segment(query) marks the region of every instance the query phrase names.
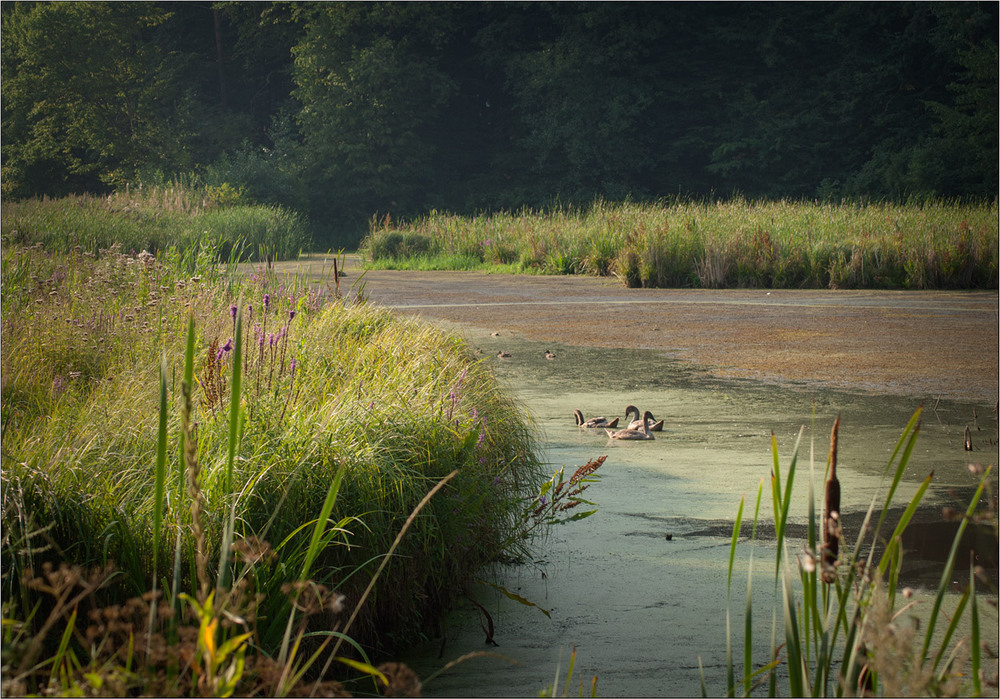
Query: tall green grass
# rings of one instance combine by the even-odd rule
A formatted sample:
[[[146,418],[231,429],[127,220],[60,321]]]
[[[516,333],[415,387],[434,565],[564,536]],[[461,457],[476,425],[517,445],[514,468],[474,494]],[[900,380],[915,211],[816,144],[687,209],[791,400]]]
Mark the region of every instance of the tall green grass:
[[[178,187],[137,189],[104,197],[82,195],[63,198],[4,202],[0,218],[5,245],[39,246],[50,252],[68,252],[77,248],[95,255],[114,246],[126,252],[147,251],[154,254],[172,248],[185,251],[212,248],[220,258],[291,259],[310,246],[310,237],[306,221],[299,215],[282,207],[242,204],[217,190],[197,190]]]
[[[112,564],[119,571],[109,583],[111,600],[143,594],[155,573],[162,589],[197,590],[215,564],[222,589],[240,579],[226,542],[267,541],[277,557],[252,577],[256,592],[280,601],[282,585],[302,583],[299,573],[352,601],[368,595],[351,635],[367,647],[387,647],[420,639],[449,601],[485,564],[525,554],[529,543],[524,500],[541,482],[531,425],[488,370],[462,341],[429,327],[296,280],[281,280],[264,270],[248,279],[211,265],[193,277],[160,259],[109,252],[95,259],[80,252],[59,253],[5,246],[3,254],[3,451],[4,598],[29,612],[35,598],[20,577],[45,563],[70,562],[89,568]],[[287,644],[286,620],[279,607],[268,609],[253,641],[271,651]],[[414,517],[404,540],[394,540],[427,492],[456,470],[438,494]],[[159,427],[161,386],[168,408],[165,430]],[[179,579],[175,585],[163,577],[172,560]],[[374,590],[364,592],[376,569],[382,571]]]
[[[823,506],[817,511],[810,472],[806,543],[800,554],[790,553],[787,535],[794,480],[799,476],[799,438],[784,474],[780,468],[776,440],[772,439],[773,468],[768,489],[762,481],[754,504],[744,610],[742,677],[737,677],[732,644],[731,613],[727,608],[727,696],[749,696],[765,687],[769,696],[866,696],[981,695],[984,690],[980,631],[978,585],[989,578],[958,558],[959,544],[967,525],[976,521],[997,530],[995,502],[991,494],[983,511],[982,495],[987,488],[992,493],[992,465],[981,472],[978,486],[965,512],[959,516],[959,527],[929,608],[918,609],[911,590],[901,588],[902,537],[930,484],[932,473],[919,486],[890,532],[888,516],[919,434],[919,409],[904,430],[883,472],[884,495],[875,494],[854,542],[848,542],[841,522],[840,483],[836,473],[838,419],[832,430]],[[766,658],[753,658],[754,639],[761,625],[753,603],[753,577],[758,525],[764,493],[770,491],[776,542],[773,576],[776,603],[770,614],[770,650]],[[728,569],[727,598],[730,605],[745,502],[741,501],[733,530]],[[948,596],[955,578],[966,581],[957,596]],[[960,628],[970,629],[967,638],[957,636]]]
[[[998,212],[996,204],[977,205],[948,202],[841,204],[785,201],[747,201],[739,198],[727,201],[611,204],[599,201],[587,209],[563,208],[545,212],[526,210],[465,217],[436,212],[407,223],[374,218],[361,248],[370,262],[382,266],[426,266],[431,260],[446,268],[457,260],[467,269],[474,260],[484,269],[545,273],[615,275],[630,287],[707,287],[952,289],[995,288],[998,282]]]

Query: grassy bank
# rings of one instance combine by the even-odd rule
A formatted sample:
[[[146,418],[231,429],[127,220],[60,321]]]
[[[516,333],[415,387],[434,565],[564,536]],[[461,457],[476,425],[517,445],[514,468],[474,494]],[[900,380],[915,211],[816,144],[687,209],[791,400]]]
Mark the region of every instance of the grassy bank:
[[[76,249],[93,253],[116,245],[124,252],[156,252],[174,248],[185,253],[192,250],[210,249],[223,259],[291,259],[310,246],[308,227],[300,215],[282,207],[242,204],[238,192],[228,187],[190,188],[178,185],[127,190],[104,197],[89,195],[3,203],[1,218],[4,245],[37,245],[50,252],[66,252]]]
[[[608,204],[600,202],[585,210],[569,208],[546,212],[525,211],[467,218],[435,212],[411,222],[399,223],[387,218],[374,221],[361,249],[371,264],[384,267],[481,269],[522,273],[615,275],[630,287],[709,287],[945,289],[994,288],[998,285],[998,214],[997,205],[968,205],[941,201],[904,205],[887,203],[862,205],[777,201],[750,202],[740,199],[707,203],[681,201],[663,204]]]
[[[524,554],[537,519],[525,518],[525,500],[541,483],[530,423],[462,341],[429,327],[347,299],[333,299],[326,284],[313,288],[261,272],[248,278],[207,263],[192,275],[150,255],[55,253],[7,245],[3,254],[3,597],[13,618],[25,619],[45,596],[26,582],[47,564],[74,563],[84,572],[113,565],[116,571],[97,598],[110,605],[148,592],[151,580],[165,580],[176,550],[180,590],[196,591],[202,579],[198,551],[209,551],[216,567],[230,540],[255,555],[266,549],[246,592],[257,596],[251,643],[276,656],[287,640],[288,586],[305,581],[345,596],[345,605],[358,604],[378,568],[385,565],[350,632],[367,647],[387,647],[420,639],[440,612],[482,566]],[[393,541],[427,492],[458,470],[420,511],[395,549]],[[193,391],[185,408],[185,356],[192,356]],[[323,511],[334,482],[339,483],[333,508]],[[163,407],[156,401],[163,358]],[[186,327],[193,317],[195,330],[189,352]]]

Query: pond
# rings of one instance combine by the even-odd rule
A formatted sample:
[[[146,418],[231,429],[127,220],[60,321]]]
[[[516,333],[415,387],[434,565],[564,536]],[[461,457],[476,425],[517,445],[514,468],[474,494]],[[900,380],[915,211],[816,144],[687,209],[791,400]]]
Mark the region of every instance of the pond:
[[[519,604],[485,583],[469,591],[492,617],[496,646],[486,645],[481,612],[461,601],[444,624],[444,635],[399,656],[425,678],[462,655],[481,653],[443,672],[425,686],[425,696],[536,696],[559,676],[560,690],[573,647],[576,654],[572,695],[577,696],[581,679],[587,696],[594,676],[599,696],[698,696],[703,676],[709,696],[725,693],[726,585],[730,538],[741,496],[751,509],[761,479],[768,479],[772,463],[771,434],[775,435],[784,474],[803,425],[793,521],[801,526],[808,512],[810,459],[815,467],[814,485],[820,493],[833,420],[841,414],[838,468],[847,535],[870,504],[901,432],[920,404],[916,399],[715,378],[700,368],[649,350],[614,350],[544,344],[464,327],[460,332],[476,346],[535,419],[549,472],[565,464],[568,472],[600,455],[609,455],[588,495],[599,505],[597,515],[556,528],[539,544],[535,561],[483,573],[485,580],[498,583],[549,612]],[[931,470],[935,475],[914,529],[933,535],[911,544],[904,583],[917,589],[916,598],[926,605],[941,573],[942,546],[950,546],[949,528],[939,518],[942,507],[965,508],[977,481],[969,465],[997,463],[997,421],[993,406],[941,401],[924,406],[921,433],[894,503],[905,504]],[[580,430],[574,425],[574,408],[586,416],[623,416],[627,403],[649,411],[666,422],[654,441],[616,442],[600,430]],[[767,658],[773,602],[773,537],[764,536],[755,553],[753,597],[758,630],[755,661]],[[740,546],[732,600],[735,653],[742,653],[742,624],[749,543]],[[996,613],[986,611],[984,638],[996,638]],[[966,425],[972,430],[974,452],[963,449]],[[769,521],[770,500],[765,493],[762,516]],[[995,541],[992,561],[985,561],[996,578]],[[787,550],[801,550],[802,542],[792,541]],[[501,348],[512,357],[495,358]]]

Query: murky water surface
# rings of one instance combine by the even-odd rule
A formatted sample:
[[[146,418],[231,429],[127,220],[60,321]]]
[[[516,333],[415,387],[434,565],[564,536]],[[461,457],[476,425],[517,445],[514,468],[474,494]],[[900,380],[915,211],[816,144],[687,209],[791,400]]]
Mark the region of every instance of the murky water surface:
[[[462,604],[446,621],[445,636],[401,656],[424,678],[465,653],[488,651],[520,663],[516,666],[494,657],[474,657],[441,674],[424,688],[427,696],[537,696],[562,666],[561,683],[574,645],[577,650],[574,684],[583,679],[587,695],[594,675],[600,696],[695,696],[701,693],[701,670],[710,695],[725,693],[726,584],[729,540],[741,496],[751,503],[771,468],[771,433],[777,438],[782,467],[786,469],[803,425],[794,521],[803,522],[807,512],[810,456],[816,468],[815,487],[821,493],[832,422],[840,413],[839,470],[844,517],[859,516],[867,509],[902,430],[920,404],[915,400],[713,379],[698,369],[646,351],[550,346],[463,330],[535,418],[550,471],[566,464],[568,472],[594,457],[607,454],[601,481],[586,492],[600,505],[596,516],[554,529],[531,564],[499,570],[496,581],[551,612],[551,619],[484,586],[472,591],[493,617],[497,647],[486,646],[479,613],[470,605]],[[997,463],[997,424],[993,406],[942,402],[924,407],[921,433],[895,502],[905,504],[931,470],[935,475],[921,515],[931,533],[948,533],[937,515],[943,506],[965,507],[976,481],[968,465]],[[614,442],[602,431],[577,429],[572,410],[591,416],[622,416],[630,403],[666,421],[654,441]],[[767,657],[773,589],[773,545],[764,542],[757,550],[753,593],[760,634],[756,660]],[[940,552],[929,536],[910,554],[909,585],[936,586]],[[748,546],[743,547],[734,589],[734,628],[741,629]],[[971,428],[975,451],[964,451],[965,426]],[[502,360],[494,356],[501,348],[513,356]],[[991,633],[996,637],[996,615],[990,614]],[[544,358],[546,348],[557,354],[553,361]]]

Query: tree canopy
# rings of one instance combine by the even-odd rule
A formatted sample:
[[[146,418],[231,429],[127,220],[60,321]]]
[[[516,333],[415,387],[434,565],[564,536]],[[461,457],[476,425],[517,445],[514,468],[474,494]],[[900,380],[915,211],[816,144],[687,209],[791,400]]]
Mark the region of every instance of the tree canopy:
[[[375,213],[406,216],[437,208],[460,212],[674,195],[894,199],[931,196],[994,199],[998,189],[998,6],[994,3],[956,2],[647,3],[643,2],[420,3],[78,2],[70,3],[4,3],[2,10],[2,185],[5,198],[107,190],[130,182],[190,173],[243,188],[248,197],[301,209],[330,240],[351,240]]]

